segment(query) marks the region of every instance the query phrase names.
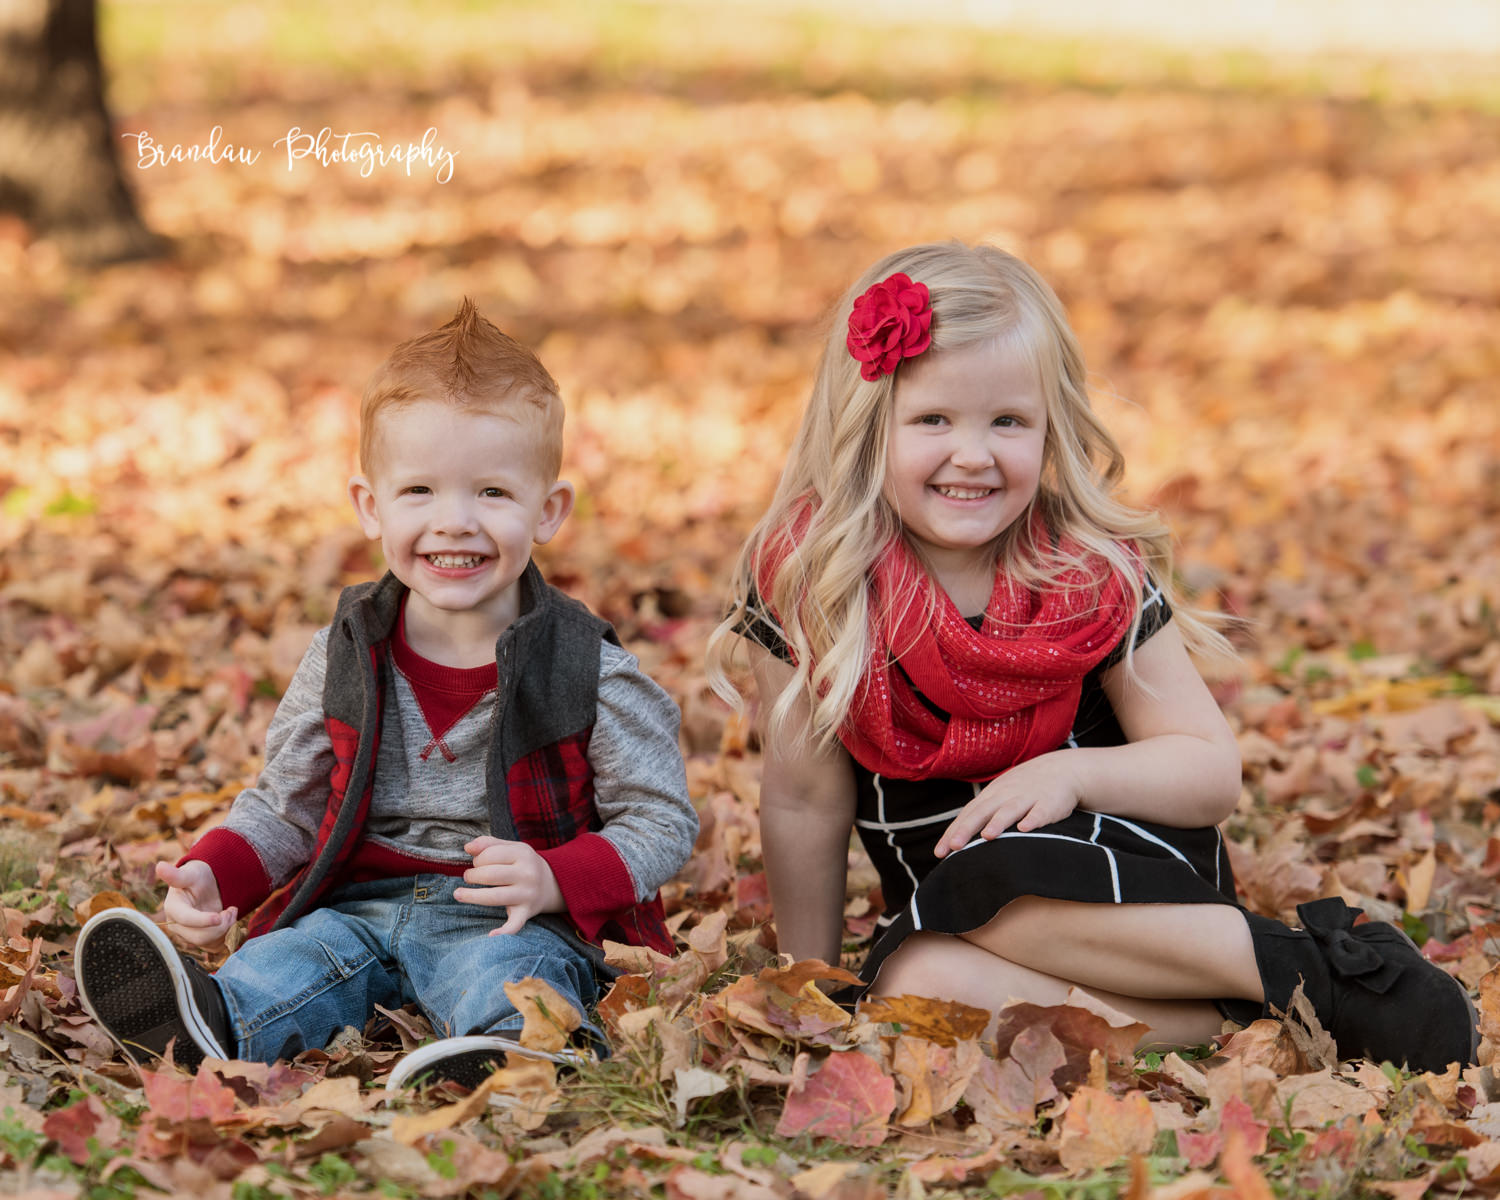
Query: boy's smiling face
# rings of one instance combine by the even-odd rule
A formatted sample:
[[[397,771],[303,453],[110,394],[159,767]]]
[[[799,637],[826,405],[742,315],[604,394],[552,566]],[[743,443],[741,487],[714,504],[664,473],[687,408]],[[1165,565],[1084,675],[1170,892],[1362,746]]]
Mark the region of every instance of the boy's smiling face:
[[[548,479],[540,431],[522,416],[423,400],[380,413],[371,473],[350,480],[350,494],[366,536],[379,539],[387,566],[412,592],[406,604],[408,635],[419,652],[430,652],[434,640],[452,645],[492,642],[518,616],[519,579],[529,562],[532,544],[549,542],[571,510],[574,491],[569,483]]]

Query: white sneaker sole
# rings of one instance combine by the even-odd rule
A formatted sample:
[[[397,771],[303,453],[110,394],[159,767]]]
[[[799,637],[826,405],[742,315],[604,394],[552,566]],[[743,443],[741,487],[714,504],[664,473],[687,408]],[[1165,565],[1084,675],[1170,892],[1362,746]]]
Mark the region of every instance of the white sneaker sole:
[[[423,1074],[430,1073],[440,1078],[455,1078],[438,1070],[440,1064],[462,1060],[468,1069],[461,1073],[474,1077],[475,1083],[459,1080],[467,1086],[476,1086],[488,1072],[480,1072],[479,1064],[488,1056],[492,1056],[503,1065],[504,1055],[514,1055],[574,1066],[593,1061],[593,1057],[583,1051],[567,1049],[554,1053],[529,1048],[512,1039],[496,1035],[470,1035],[440,1039],[411,1052],[401,1059],[388,1079],[386,1090],[388,1095],[394,1095],[412,1086]]]

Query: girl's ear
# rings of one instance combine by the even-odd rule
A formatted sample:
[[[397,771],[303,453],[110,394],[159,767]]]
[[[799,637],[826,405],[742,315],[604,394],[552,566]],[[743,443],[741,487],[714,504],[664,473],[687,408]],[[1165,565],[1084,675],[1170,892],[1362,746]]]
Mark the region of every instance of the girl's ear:
[[[573,509],[575,500],[575,490],[572,484],[565,480],[557,480],[549,489],[541,509],[533,537],[536,544],[545,544],[551,540]]]
[[[371,482],[364,475],[356,475],[349,480],[348,491],[360,525],[367,538],[374,540],[381,537],[378,507]]]

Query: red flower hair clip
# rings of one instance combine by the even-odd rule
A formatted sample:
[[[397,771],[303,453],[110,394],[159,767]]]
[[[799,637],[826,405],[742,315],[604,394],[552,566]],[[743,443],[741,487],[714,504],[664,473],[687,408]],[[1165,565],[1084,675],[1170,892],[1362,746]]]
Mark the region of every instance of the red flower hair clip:
[[[861,377],[868,382],[894,372],[901,360],[921,354],[930,347],[932,313],[927,285],[913,282],[906,273],[896,273],[871,287],[855,301],[848,322],[847,348],[852,357],[861,363]]]

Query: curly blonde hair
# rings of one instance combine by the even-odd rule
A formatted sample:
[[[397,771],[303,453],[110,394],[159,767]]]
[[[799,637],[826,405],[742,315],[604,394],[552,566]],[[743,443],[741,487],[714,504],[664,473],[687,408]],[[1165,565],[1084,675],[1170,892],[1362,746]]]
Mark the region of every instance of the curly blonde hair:
[[[1136,615],[1126,638],[1126,670],[1133,670],[1132,649],[1140,619],[1141,567],[1170,594],[1173,578],[1170,534],[1158,515],[1124,505],[1114,495],[1124,470],[1123,453],[1090,406],[1082,353],[1055,293],[1035,270],[1017,257],[990,246],[950,242],[913,246],[890,255],[870,267],[841,298],[834,315],[808,405],[773,499],[741,550],[732,578],[733,609],[711,636],[707,649],[708,677],[715,691],[741,711],[744,701],[730,674],[741,633],[760,622],[779,633],[791,653],[795,676],[770,713],[772,734],[781,733],[799,695],[810,701],[813,739],[826,746],[844,724],[869,664],[871,623],[869,573],[887,543],[902,529],[883,493],[891,416],[901,371],[867,382],[844,337],[854,300],[874,284],[900,271],[928,287],[933,311],[931,355],[997,340],[1031,357],[1046,400],[1047,418],[1041,480],[1031,505],[997,540],[997,563],[1018,585],[1042,589],[1073,570],[1096,581],[1103,563],[1128,582]],[[1173,596],[1175,619],[1190,649],[1215,656],[1230,652],[1208,614],[1194,612]],[[1038,546],[1032,518],[1038,509],[1050,538]],[[794,538],[789,531],[796,517],[811,510],[804,534]],[[756,586],[767,565],[777,562],[769,589]]]

